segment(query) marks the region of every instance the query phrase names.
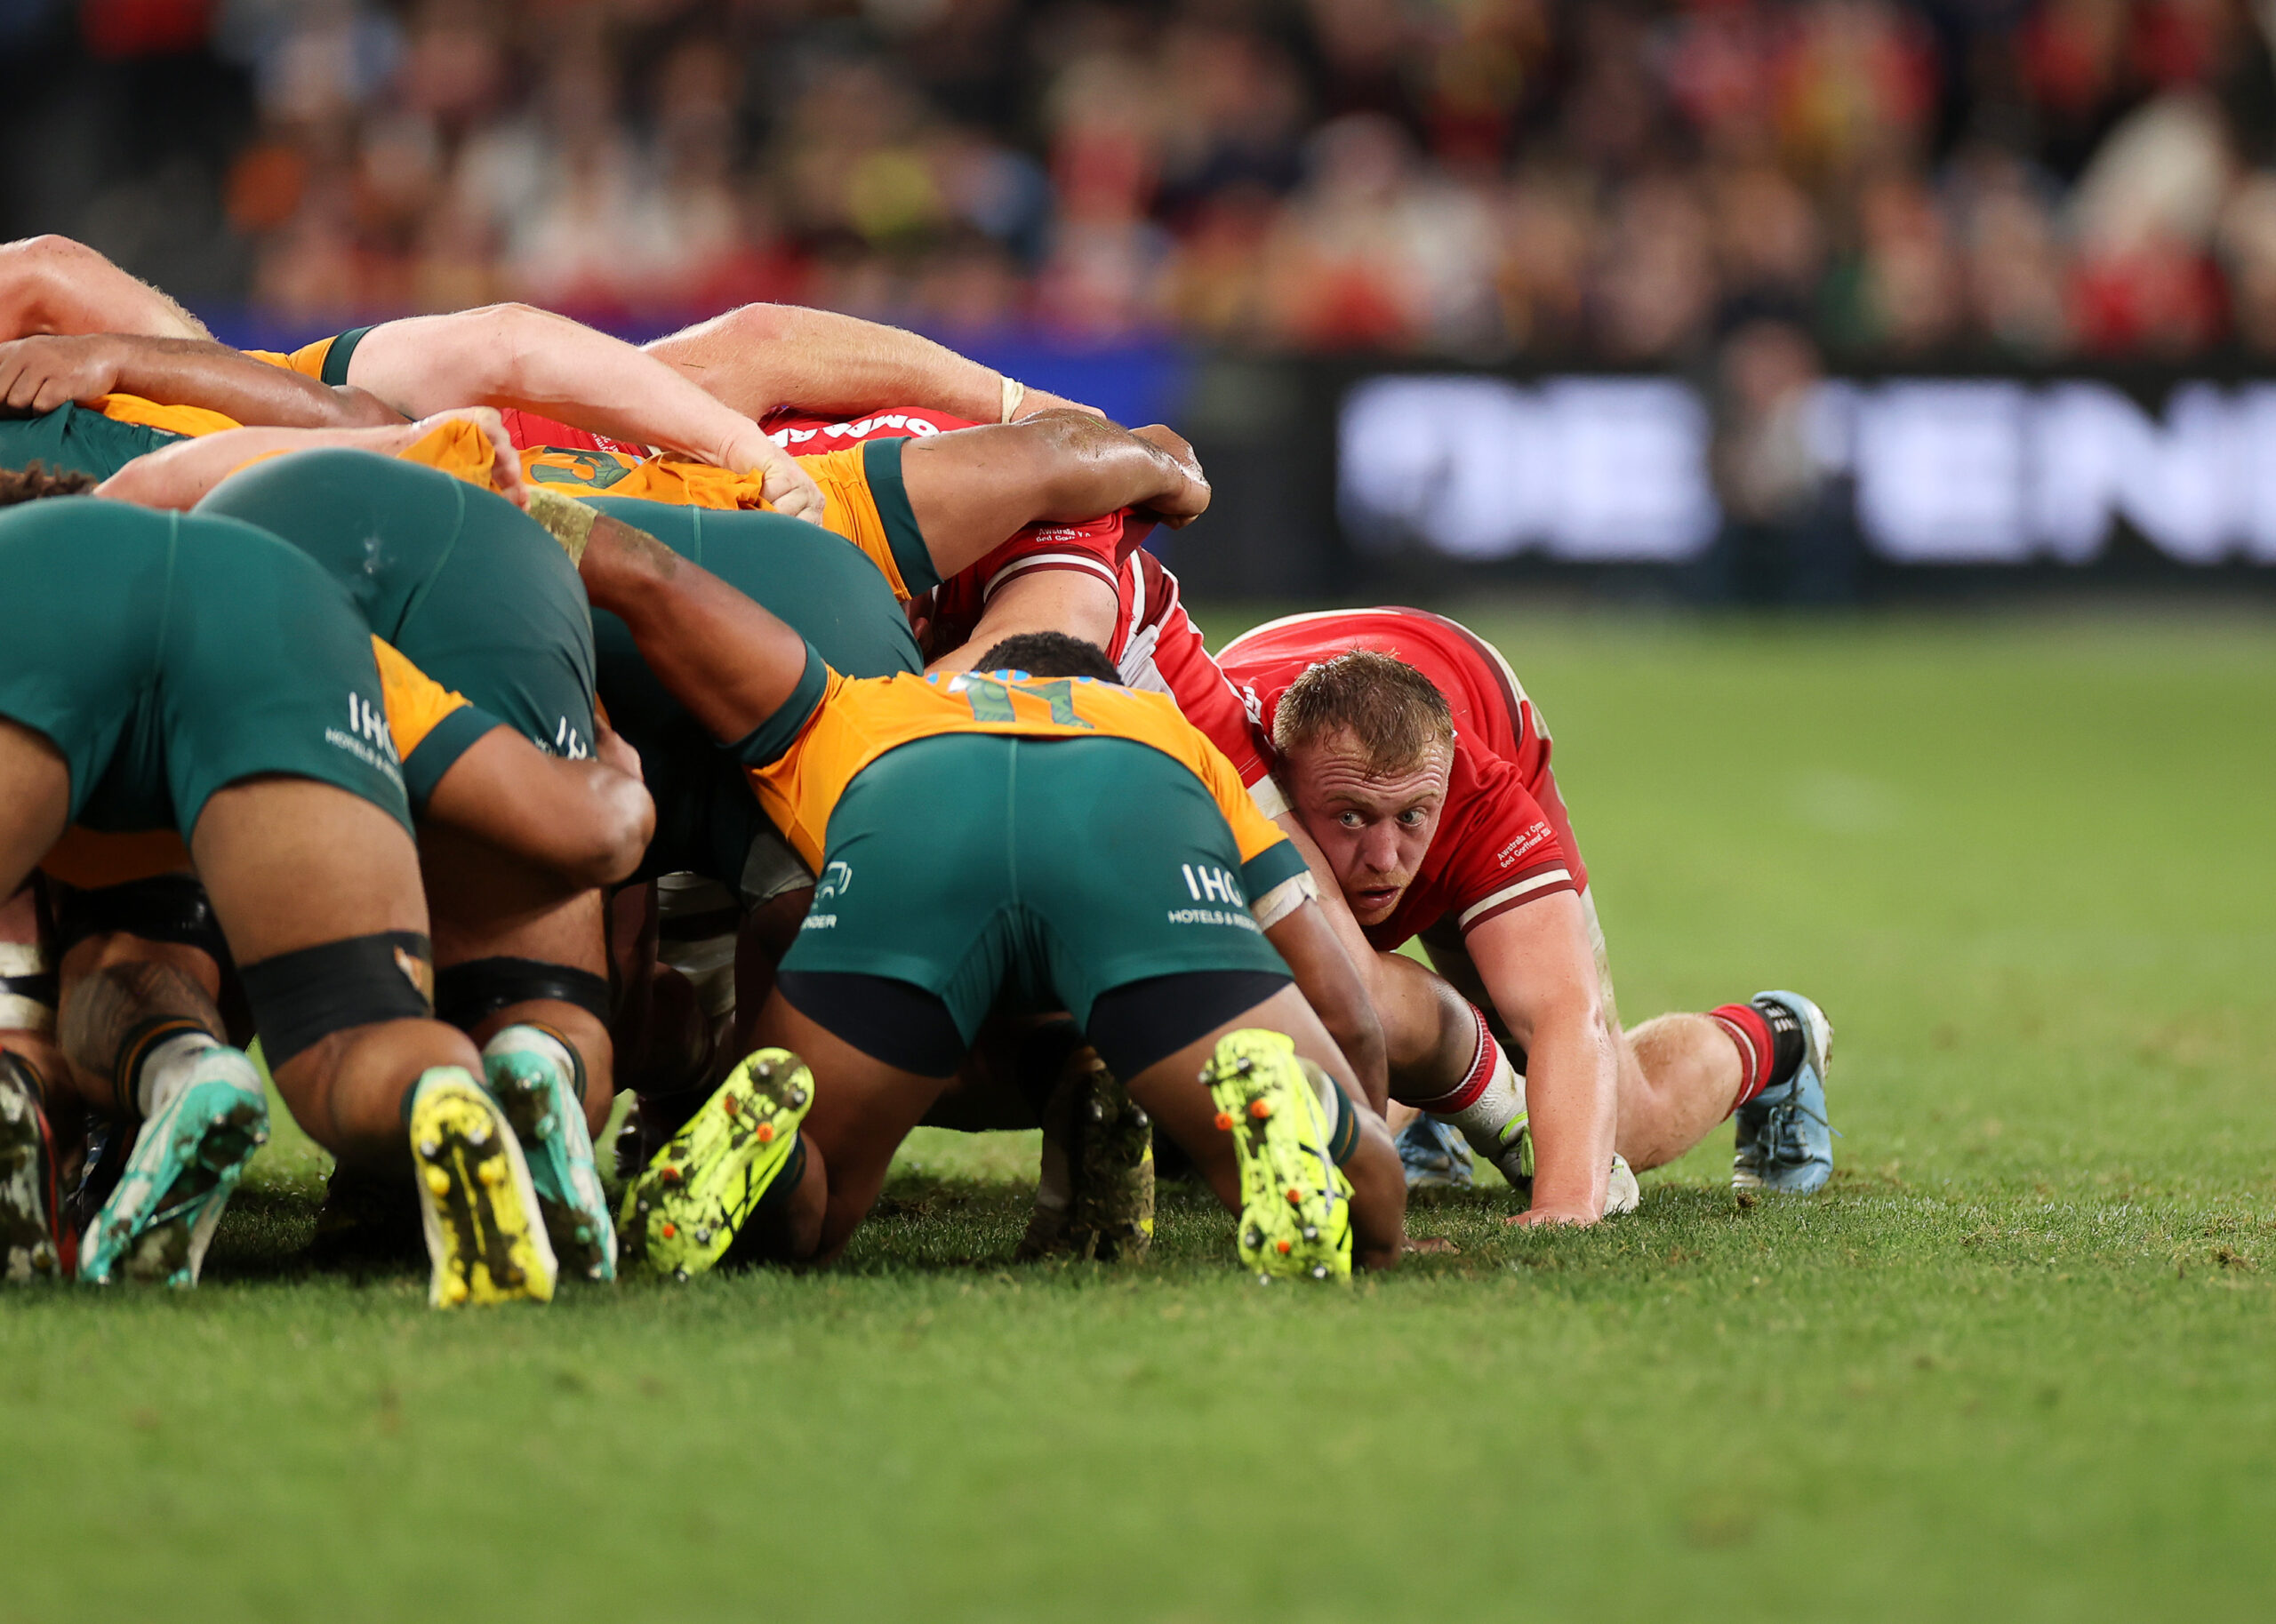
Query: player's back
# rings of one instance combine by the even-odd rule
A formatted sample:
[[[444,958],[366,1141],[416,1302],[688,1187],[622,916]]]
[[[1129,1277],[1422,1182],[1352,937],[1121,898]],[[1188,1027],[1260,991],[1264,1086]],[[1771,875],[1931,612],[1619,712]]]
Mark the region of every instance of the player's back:
[[[902,675],[882,679],[850,680],[832,671],[797,743],[773,764],[752,771],[754,786],[789,841],[813,861],[821,852],[829,812],[852,780],[881,756],[920,740],[960,733],[1042,740],[1123,739],[1148,746],[1186,765],[1215,796],[1245,798],[1237,773],[1200,732],[1185,721],[1168,695],[1139,692],[1087,677],[1037,678],[1017,672]]]
[[[737,512],[603,495],[583,499],[613,518],[639,528],[769,610],[810,641],[833,669],[862,678],[918,672],[923,663],[905,615],[883,574],[862,550],[818,525],[766,512]],[[754,836],[768,822],[741,770],[652,673],[623,620],[602,610],[591,612],[599,693],[613,726],[639,755],[656,809],[657,827],[642,876],[687,868],[732,885],[741,874]]]
[[[543,748],[574,758],[590,750],[594,660],[589,608],[574,566],[548,532],[503,497],[422,462],[328,447],[260,460],[225,479],[199,503],[196,511],[255,524],[314,559],[349,589],[373,630],[448,687],[461,690]]]
[[[1255,697],[1261,724],[1269,737],[1280,698],[1305,668],[1358,648],[1390,655],[1420,670],[1447,700],[1459,741],[1514,764],[1530,782],[1547,764],[1551,737],[1515,675],[1491,644],[1453,620],[1417,609],[1385,606],[1298,614],[1267,622],[1230,641],[1217,658],[1227,677]]]

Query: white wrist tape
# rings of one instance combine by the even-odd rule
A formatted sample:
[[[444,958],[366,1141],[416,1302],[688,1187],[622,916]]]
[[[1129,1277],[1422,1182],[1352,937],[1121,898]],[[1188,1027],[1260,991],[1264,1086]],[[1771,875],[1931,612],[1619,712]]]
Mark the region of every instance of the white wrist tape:
[[[1008,424],[1013,421],[1026,392],[1024,384],[1008,376],[1000,376],[1001,403],[999,423]]]
[[[1268,930],[1293,913],[1305,901],[1316,900],[1318,894],[1317,884],[1310,873],[1307,871],[1292,877],[1274,887],[1252,905],[1252,912],[1260,928]]]

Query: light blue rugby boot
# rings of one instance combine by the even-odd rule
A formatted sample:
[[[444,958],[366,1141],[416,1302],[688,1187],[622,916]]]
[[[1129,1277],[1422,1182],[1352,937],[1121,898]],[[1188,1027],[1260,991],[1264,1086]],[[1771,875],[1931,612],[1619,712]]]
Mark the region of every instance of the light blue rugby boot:
[[[1804,1052],[1792,1077],[1743,1105],[1736,1113],[1736,1141],[1732,1183],[1736,1189],[1809,1195],[1823,1188],[1831,1175],[1833,1132],[1828,1116],[1825,1088],[1832,1033],[1831,1023],[1815,1002],[1791,991],[1766,991],[1750,1001],[1767,1017],[1775,1014],[1800,1024]]]
[[[1475,1180],[1471,1148],[1461,1132],[1447,1124],[1425,1113],[1417,1115],[1398,1134],[1396,1143],[1408,1188],[1472,1188]]]

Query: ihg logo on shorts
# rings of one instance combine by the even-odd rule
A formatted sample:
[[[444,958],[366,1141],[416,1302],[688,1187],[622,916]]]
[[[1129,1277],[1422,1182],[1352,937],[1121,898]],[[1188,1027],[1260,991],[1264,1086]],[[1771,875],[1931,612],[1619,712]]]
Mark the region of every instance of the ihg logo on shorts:
[[[1254,931],[1257,929],[1236,876],[1224,868],[1211,865],[1180,864],[1186,888],[1196,903],[1218,903],[1222,907],[1202,906],[1169,910],[1170,923],[1233,926]]]

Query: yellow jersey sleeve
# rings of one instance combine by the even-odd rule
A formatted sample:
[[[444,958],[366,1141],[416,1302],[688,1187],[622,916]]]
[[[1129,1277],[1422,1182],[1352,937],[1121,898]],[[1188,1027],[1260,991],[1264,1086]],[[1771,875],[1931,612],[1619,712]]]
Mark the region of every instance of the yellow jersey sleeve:
[[[391,645],[374,635],[372,639],[389,730],[402,768],[405,789],[414,811],[421,810],[440,780],[474,742],[503,724],[456,692],[445,689]]]
[[[275,358],[289,369],[321,381],[324,377],[326,360],[338,335],[332,335],[302,347],[287,356]],[[265,354],[263,359],[272,358]]]
[[[761,807],[810,868],[819,871],[829,813],[853,776],[878,752],[866,748],[871,730],[862,725],[857,708],[847,703],[848,679],[822,662],[809,644],[807,677],[778,715],[735,749]],[[820,672],[820,692],[814,692],[810,678]],[[770,727],[777,729],[774,740],[764,739]]]
[[[441,424],[397,456],[400,460],[419,463],[448,474],[485,490],[495,490],[493,476],[494,462],[493,444],[478,425],[466,419],[453,419]]]
[[[1228,759],[1198,730],[1192,730],[1196,748],[1187,761],[1206,786],[1236,838],[1243,864],[1288,840],[1281,829],[1262,813]]]
[[[87,404],[102,415],[116,421],[146,427],[164,432],[194,437],[242,427],[237,421],[218,412],[194,406],[164,404],[130,395],[115,393],[95,398]]]

